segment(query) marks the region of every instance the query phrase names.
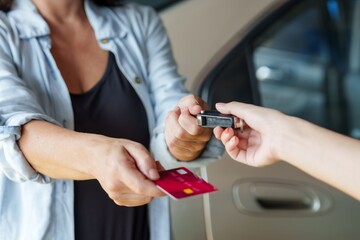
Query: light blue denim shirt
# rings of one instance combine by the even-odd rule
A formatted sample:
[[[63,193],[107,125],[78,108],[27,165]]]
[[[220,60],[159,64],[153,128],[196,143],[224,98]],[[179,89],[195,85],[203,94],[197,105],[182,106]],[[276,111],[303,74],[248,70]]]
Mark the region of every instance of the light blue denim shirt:
[[[21,126],[33,119],[41,119],[69,129],[74,129],[74,122],[71,102],[67,88],[50,51],[51,44],[48,26],[30,0],[15,0],[12,10],[8,13],[0,12],[0,215],[0,240],[54,239],[69,240],[74,239],[73,180],[55,180],[34,170],[24,157],[17,145],[17,141],[21,136]],[[196,167],[209,163],[220,156],[224,150],[214,138],[208,144],[200,159],[186,163],[177,161],[169,153],[164,140],[164,122],[167,112],[175,106],[182,96],[188,94],[184,86],[185,79],[178,75],[168,39],[162,23],[157,14],[150,8],[132,4],[114,8],[99,7],[85,0],[85,9],[101,48],[113,52],[119,67],[132,85],[144,104],[147,113],[151,139],[150,149],[155,158],[161,161],[166,168],[181,166]],[[154,199],[149,205],[151,240],[164,240],[171,239],[169,207],[169,199],[165,197]]]

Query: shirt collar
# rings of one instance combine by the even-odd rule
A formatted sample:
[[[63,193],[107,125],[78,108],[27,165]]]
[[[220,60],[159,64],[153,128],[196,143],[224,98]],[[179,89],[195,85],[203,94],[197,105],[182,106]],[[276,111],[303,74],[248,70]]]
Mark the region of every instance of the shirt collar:
[[[10,19],[13,19],[19,32],[20,38],[28,38],[40,36],[45,35],[49,35],[50,31],[47,24],[38,12],[35,6],[31,0],[15,0],[11,10],[8,14]]]
[[[129,30],[128,28],[129,24],[127,19],[125,17],[125,13],[120,13],[125,10],[125,7],[118,7],[118,9],[113,8],[101,7],[98,6],[89,0],[85,0],[85,10],[89,20],[94,30],[96,38],[99,40],[102,39],[116,37],[120,37],[122,38],[126,36]]]
[[[115,12],[112,9],[95,5],[91,0],[84,0],[85,4],[85,10],[89,20],[94,30],[96,38],[99,40],[107,38],[118,37],[125,37],[128,31],[126,20],[121,15],[121,14],[114,16]],[[50,34],[50,30],[46,22],[39,13],[31,0],[15,0],[11,10],[8,14],[10,18],[14,20],[21,38],[27,38],[38,37]]]

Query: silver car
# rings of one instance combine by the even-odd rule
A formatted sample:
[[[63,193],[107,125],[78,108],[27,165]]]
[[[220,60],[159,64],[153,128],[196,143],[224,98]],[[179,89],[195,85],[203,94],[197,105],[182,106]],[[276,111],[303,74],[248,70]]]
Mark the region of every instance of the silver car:
[[[212,106],[217,102],[239,101],[252,103],[280,110],[285,113],[303,118],[329,129],[360,139],[360,82],[360,0],[190,0],[183,1],[161,11],[161,16],[169,32],[180,73],[187,77],[189,89],[203,98]],[[174,233],[175,240],[185,240],[286,239],[296,240],[311,239],[317,240],[360,239],[360,203],[339,191],[282,162],[272,166],[261,168],[252,168],[233,161],[225,154],[222,159],[211,165],[197,170],[198,174],[219,188],[218,192],[184,200],[171,202]]]

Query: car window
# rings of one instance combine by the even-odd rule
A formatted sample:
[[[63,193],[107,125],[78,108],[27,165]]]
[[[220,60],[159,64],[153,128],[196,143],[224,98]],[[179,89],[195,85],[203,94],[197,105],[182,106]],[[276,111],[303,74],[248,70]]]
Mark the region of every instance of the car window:
[[[279,110],[287,114],[305,119],[324,127],[360,139],[360,102],[357,97],[360,93],[360,0],[292,0],[252,27],[248,32],[218,63],[208,74],[198,88],[200,96],[207,101],[213,107],[216,102],[239,101],[254,103]]]
[[[213,69],[203,82],[199,90],[199,96],[207,102],[212,109],[214,109],[217,102],[222,102],[237,101],[249,103],[259,103],[256,89],[256,86],[253,87],[254,81],[250,81],[251,67],[247,58],[247,49],[239,47],[233,50],[226,58],[221,61],[220,65]]]
[[[360,51],[356,52],[355,56],[351,57],[353,51],[359,48],[360,40],[358,36],[360,29],[355,27],[359,20],[359,7],[360,1],[352,0],[341,0],[313,1],[302,1],[273,23],[253,40],[253,59],[255,74],[258,82],[261,104],[265,106],[278,109],[288,114],[303,118],[330,129],[357,137],[360,129],[360,106],[356,97],[356,93],[360,94],[360,75],[358,70],[359,66],[358,62]],[[356,66],[351,69],[351,64]]]

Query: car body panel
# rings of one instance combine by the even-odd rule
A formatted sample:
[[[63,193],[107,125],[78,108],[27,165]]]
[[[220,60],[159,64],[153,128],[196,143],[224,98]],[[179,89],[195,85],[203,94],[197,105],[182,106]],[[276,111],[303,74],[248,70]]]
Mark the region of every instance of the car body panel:
[[[360,230],[357,226],[360,221],[360,203],[354,199],[284,162],[262,168],[253,168],[237,163],[224,154],[221,160],[195,171],[218,188],[220,192],[179,201],[171,201],[172,217],[175,240],[186,239],[230,240],[235,239],[335,239],[360,239]],[[234,49],[238,47],[246,52],[255,50],[246,46],[254,33],[254,29],[274,12],[288,4],[297,4],[301,1],[229,0],[192,0],[180,3],[161,13],[173,46],[175,58],[179,65],[179,72],[187,77],[187,85],[191,91],[201,96],[213,105],[215,100],[228,98],[215,96],[213,90],[204,94],[204,84]],[[314,91],[312,95],[307,92],[298,91],[297,85],[275,84],[264,82],[254,87],[260,91],[261,99],[253,92],[251,102],[260,104],[262,99],[265,106],[279,108],[287,113],[300,112],[311,121],[322,124],[322,93]],[[327,63],[322,61],[304,61],[303,56],[259,46],[253,55],[254,67],[253,72],[274,61],[282,66],[293,65],[298,66],[294,83],[298,80],[309,84],[305,87],[316,91],[320,84],[316,79],[323,79],[326,74],[323,70]],[[349,77],[347,88],[352,89],[352,96],[359,86],[356,79],[359,75]],[[297,97],[301,99],[292,107],[284,103]],[[231,78],[224,89],[231,99]],[[350,103],[357,107],[356,98],[349,96]],[[314,102],[319,104],[319,110],[311,111]],[[274,89],[282,95],[273,95]],[[351,81],[353,87],[349,87]]]
[[[239,35],[239,31],[245,30],[248,25],[264,12],[268,11],[285,1],[275,0],[262,0],[258,1],[246,0],[188,0],[177,4],[161,12],[161,16],[168,31],[173,48],[175,58],[179,66],[179,72],[188,78],[187,85],[191,88],[195,79],[200,73],[200,72],[219,51],[224,48],[230,40]]]

